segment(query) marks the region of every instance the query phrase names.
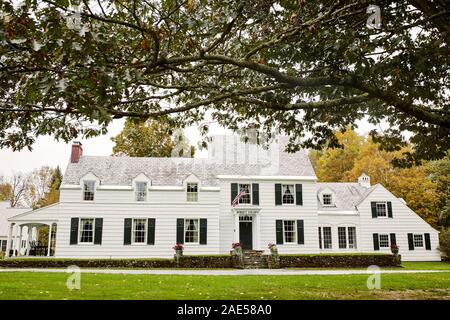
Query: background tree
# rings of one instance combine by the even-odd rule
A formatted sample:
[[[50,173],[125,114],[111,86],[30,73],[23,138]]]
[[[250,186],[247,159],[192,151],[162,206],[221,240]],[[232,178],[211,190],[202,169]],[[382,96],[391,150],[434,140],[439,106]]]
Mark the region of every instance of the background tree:
[[[50,205],[50,204],[57,203],[59,200],[60,193],[59,190],[62,180],[62,174],[60,169],[59,166],[54,169],[52,169],[52,173],[50,182],[47,189],[48,189],[44,194],[42,198],[41,198],[32,205],[33,209],[35,209]]]
[[[118,155],[123,154],[134,157],[150,157],[193,156],[195,152],[189,145],[187,139],[181,130],[174,130],[169,122],[165,121],[157,121],[151,120],[135,122],[131,120],[127,120],[122,131],[115,137],[110,139],[116,144],[113,148],[113,154]],[[177,145],[176,154],[172,154],[174,149]],[[183,152],[187,146],[189,153]]]
[[[348,130],[342,134],[336,133],[343,148],[328,148],[322,151],[322,155],[317,161],[316,174],[320,181],[331,182],[339,181],[344,182],[355,182],[363,172],[370,176],[372,184],[380,183],[393,193],[396,197],[403,198],[411,209],[412,209],[428,222],[436,228],[439,224],[439,219],[441,212],[439,201],[443,195],[437,184],[430,175],[430,163],[404,168],[395,167],[392,163],[400,153],[408,151],[402,150],[390,152],[380,149],[379,143],[375,143],[372,138],[359,136],[353,130]]]
[[[302,146],[319,148],[327,143],[331,146],[337,142],[334,133],[364,118],[374,124],[387,123],[388,127],[382,136],[372,133],[386,150],[393,151],[407,144],[403,132],[408,130],[411,147],[401,156],[409,162],[443,157],[450,148],[450,119],[448,85],[450,28],[448,22],[450,13],[447,1],[428,1],[414,0],[334,1],[230,0],[98,1],[27,0],[22,2],[4,1],[0,2],[0,89],[0,147],[10,147],[16,150],[31,146],[38,136],[50,134],[58,139],[69,141],[81,135],[88,137],[106,133],[108,124],[116,118],[129,117],[143,120],[156,119],[168,115],[181,127],[199,122],[208,116],[225,127],[234,130],[250,126],[270,133],[283,132],[291,135],[290,151]],[[367,27],[368,5],[379,5],[382,16],[381,29]],[[85,126],[87,121],[98,126]],[[207,134],[207,125],[202,132]]]
[[[41,168],[33,170],[32,172],[27,175],[27,189],[24,195],[24,200],[26,205],[34,208],[39,201],[44,198],[47,193],[49,192],[54,172],[54,169],[48,166],[42,166]]]
[[[0,180],[0,201],[6,201],[11,199],[11,195],[12,189],[11,191],[11,186],[9,183],[5,182],[3,177],[1,177]]]

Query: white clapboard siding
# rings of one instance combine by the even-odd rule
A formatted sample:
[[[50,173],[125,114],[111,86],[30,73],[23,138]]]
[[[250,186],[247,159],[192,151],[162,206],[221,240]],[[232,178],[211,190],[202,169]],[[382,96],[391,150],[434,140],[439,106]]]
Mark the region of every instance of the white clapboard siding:
[[[240,206],[234,207],[240,209],[260,209],[260,239],[259,243],[255,241],[255,234],[253,245],[255,249],[264,250],[268,253],[268,243],[276,243],[276,236],[275,221],[280,219],[293,220],[304,220],[304,231],[305,245],[291,244],[278,245],[279,253],[311,253],[318,252],[317,213],[317,204],[315,183],[310,181],[257,180],[253,179],[250,183],[259,183],[259,206]],[[231,183],[238,181],[226,179],[222,179],[220,185],[220,249],[222,253],[229,252],[234,238],[234,216],[232,212],[231,201]],[[279,206],[275,205],[275,183],[298,184],[303,184],[303,206],[291,205],[285,205]],[[254,220],[254,233],[257,232]]]
[[[310,180],[289,181],[252,178],[248,181],[235,181],[230,178],[219,178],[219,188],[200,190],[198,202],[186,202],[186,191],[181,187],[163,188],[153,187],[148,191],[146,202],[135,202],[134,190],[128,188],[96,189],[94,201],[82,201],[82,189],[76,186],[70,186],[61,190],[61,202],[41,209],[22,214],[14,218],[16,223],[32,221],[46,223],[57,222],[56,257],[77,258],[96,258],[173,257],[172,248],[176,241],[176,218],[207,218],[207,245],[185,244],[185,254],[211,254],[228,253],[234,240],[235,217],[231,205],[231,183],[259,183],[259,205],[237,206],[238,209],[253,209],[258,211],[259,224],[254,218],[253,229],[253,248],[268,251],[268,243],[276,243],[275,220],[304,220],[304,244],[279,244],[278,249],[281,254],[333,252],[333,253],[364,252],[391,253],[389,248],[374,251],[372,233],[395,233],[403,260],[432,261],[440,260],[438,245],[438,232],[434,229],[381,185],[376,186],[369,196],[360,203],[354,211],[335,212],[318,211],[317,198],[317,184]],[[70,244],[70,222],[72,217],[80,217],[103,218],[103,233],[101,245]],[[155,218],[155,245],[124,245],[124,218]],[[303,205],[275,205],[275,183],[288,184],[302,184],[303,198]],[[340,226],[355,226],[357,235],[357,249],[338,249],[338,230]],[[409,252],[407,233],[430,233],[432,249],[418,248]],[[392,201],[393,218],[372,218],[370,201]],[[319,250],[318,226],[330,226],[332,230],[332,249]]]
[[[371,193],[362,203],[357,206],[360,213],[360,231],[361,243],[360,250],[367,252],[390,252],[390,248],[380,248],[380,251],[374,251],[373,244],[373,233],[395,233],[397,243],[399,247],[399,252],[402,256],[402,260],[407,261],[440,261],[440,254],[437,248],[439,243],[438,237],[439,233],[390,192],[381,185],[377,185]],[[419,234],[430,233],[431,243],[431,250],[425,250],[425,248],[417,248],[412,251],[408,250],[408,242],[407,233],[415,233]],[[371,209],[371,201],[392,201],[393,218],[372,218]]]
[[[322,249],[321,252],[326,253],[332,252],[333,253],[347,253],[362,252],[361,246],[359,244],[361,240],[360,233],[360,218],[358,212],[355,211],[354,213],[341,213],[337,212],[323,213],[318,214],[318,226],[323,227],[331,227],[332,237],[332,249]],[[343,249],[339,248],[338,235],[338,227],[356,227],[356,249]],[[318,228],[316,228],[316,232],[318,235]],[[347,240],[348,242],[348,234],[346,234]]]

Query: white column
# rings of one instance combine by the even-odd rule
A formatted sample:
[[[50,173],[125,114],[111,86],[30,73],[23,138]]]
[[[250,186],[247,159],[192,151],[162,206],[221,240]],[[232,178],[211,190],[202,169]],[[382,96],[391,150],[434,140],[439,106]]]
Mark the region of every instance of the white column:
[[[255,250],[261,250],[260,230],[260,215],[257,213],[255,216],[255,241],[256,243]]]
[[[33,228],[29,226],[27,231],[28,231],[26,246],[26,255],[29,256],[29,254],[31,247],[30,243],[32,240],[32,230]]]
[[[14,256],[19,256],[20,254],[21,245],[22,239],[23,226],[19,225],[17,226],[16,235],[16,243],[15,247]]]
[[[49,225],[48,238],[48,249],[47,256],[50,256],[51,242],[52,228],[52,224]]]
[[[235,213],[235,221],[234,238],[234,242],[238,242],[240,241],[239,230],[239,214]]]
[[[12,247],[13,247],[12,240],[12,233],[14,225],[15,224],[12,223],[8,224],[8,235],[6,248],[6,252],[5,257],[9,257],[9,253]]]

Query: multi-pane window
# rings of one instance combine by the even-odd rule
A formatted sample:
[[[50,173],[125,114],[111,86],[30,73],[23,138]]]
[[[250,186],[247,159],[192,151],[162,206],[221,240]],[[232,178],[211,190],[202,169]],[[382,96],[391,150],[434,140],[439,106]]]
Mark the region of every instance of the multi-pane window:
[[[414,246],[415,248],[419,247],[423,247],[424,246],[423,239],[423,235],[421,234],[414,234],[413,237],[414,242]]]
[[[83,188],[83,197],[85,201],[92,201],[94,200],[95,182],[96,181],[84,181]]]
[[[347,240],[346,227],[338,227],[338,244],[340,249],[346,249],[347,247]]]
[[[296,241],[296,221],[294,220],[285,220],[283,221],[284,235],[284,243],[295,243]]]
[[[79,231],[80,243],[91,243],[93,242],[94,224],[94,219],[87,218],[83,218],[81,219],[80,220]]]
[[[196,183],[187,183],[187,201],[190,202],[197,202],[198,200],[198,184]]]
[[[323,233],[322,240],[323,238],[323,248],[326,249],[332,249],[332,236],[331,227],[322,227]]]
[[[133,219],[133,234],[132,232],[133,238],[133,243],[145,243],[146,229],[147,219]]]
[[[239,199],[239,204],[251,204],[251,185],[249,184],[239,184],[239,192],[243,192],[243,194]]]
[[[295,192],[294,185],[282,185],[282,203],[285,204],[294,204],[294,194]]]
[[[147,183],[145,182],[136,182],[135,189],[136,202],[137,201],[144,201],[146,200],[147,190]]]
[[[327,206],[331,206],[332,204],[332,194],[323,194],[322,197],[323,201],[323,205]]]
[[[388,248],[389,246],[389,235],[387,234],[379,234],[379,247],[382,248]]]
[[[386,203],[382,202],[377,202],[376,204],[376,208],[377,216],[380,217],[385,217],[387,216],[387,212]]]
[[[322,228],[320,227],[318,227],[319,244],[319,248],[322,249]]]
[[[2,240],[0,241],[1,245],[1,249],[0,251],[6,251],[7,240]]]
[[[348,248],[351,249],[355,249],[357,248],[356,231],[356,227],[348,227]]]
[[[197,219],[186,219],[185,222],[185,243],[198,243],[199,241],[199,220]]]

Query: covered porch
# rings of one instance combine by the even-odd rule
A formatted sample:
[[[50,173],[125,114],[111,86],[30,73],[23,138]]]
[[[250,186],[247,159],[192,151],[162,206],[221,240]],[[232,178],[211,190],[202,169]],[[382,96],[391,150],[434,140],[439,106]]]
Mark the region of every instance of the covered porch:
[[[8,235],[6,244],[5,257],[10,258],[24,256],[44,256],[49,257],[55,255],[56,243],[56,235],[57,221],[25,221],[15,220],[15,217],[8,219]]]

